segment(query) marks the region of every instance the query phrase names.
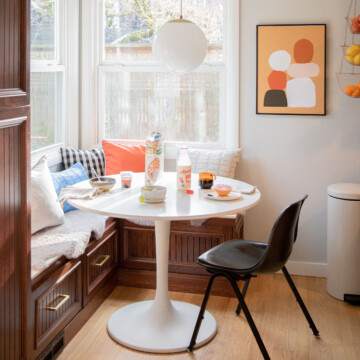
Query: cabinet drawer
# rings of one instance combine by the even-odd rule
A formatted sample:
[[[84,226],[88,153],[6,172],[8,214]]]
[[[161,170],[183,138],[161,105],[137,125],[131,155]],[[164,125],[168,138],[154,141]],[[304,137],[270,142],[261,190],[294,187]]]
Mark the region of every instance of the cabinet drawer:
[[[95,243],[90,251],[85,255],[85,280],[86,278],[84,289],[84,306],[88,302],[105,283],[108,278],[116,267],[117,265],[117,231],[113,230],[102,239],[98,240],[98,243]]]
[[[35,299],[35,336],[36,348],[46,344],[54,337],[65,327],[81,308],[81,262],[79,261],[69,268],[64,268],[65,271],[59,274],[58,278],[51,287]]]

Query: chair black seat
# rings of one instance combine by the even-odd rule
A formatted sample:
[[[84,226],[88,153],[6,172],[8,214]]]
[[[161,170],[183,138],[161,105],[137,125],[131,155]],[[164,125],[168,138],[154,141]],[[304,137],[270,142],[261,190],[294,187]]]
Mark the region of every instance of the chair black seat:
[[[267,244],[263,243],[244,240],[234,239],[220,244],[204,253],[198,258],[197,262],[209,269],[212,269],[218,271],[223,271],[232,272],[238,274],[252,273],[257,269],[267,249]]]
[[[189,345],[188,351],[192,352],[195,345],[197,337],[205,311],[212,287],[214,281],[216,277],[225,277],[230,283],[234,290],[239,302],[235,313],[239,316],[242,309],[265,360],[271,360],[244,299],[250,280],[260,274],[273,273],[281,269],[303,312],[314,335],[318,336],[319,332],[316,327],[312,319],[285,266],[286,263],[291,254],[294,242],[296,241],[300,211],[303,204],[307,196],[307,194],[304,198],[286,207],[277,219],[271,231],[269,238],[268,243],[263,243],[239,239],[229,240],[209,250],[200,256],[197,261],[200,265],[204,266],[211,275],[202,304]],[[244,286],[241,293],[237,283],[240,280],[244,281]]]

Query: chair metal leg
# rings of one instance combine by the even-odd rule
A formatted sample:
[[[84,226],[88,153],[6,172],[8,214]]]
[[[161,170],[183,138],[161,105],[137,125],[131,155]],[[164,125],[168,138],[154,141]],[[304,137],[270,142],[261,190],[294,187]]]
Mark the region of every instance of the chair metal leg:
[[[296,299],[300,306],[308,322],[311,329],[312,329],[313,333],[315,336],[319,336],[319,332],[314,323],[297,289],[295,285],[292,280],[292,279],[285,266],[282,269],[282,270],[286,279],[296,298]]]
[[[201,324],[204,317],[204,314],[207,304],[211,291],[213,283],[215,278],[221,274],[213,274],[210,279],[203,300],[202,304],[193,333],[188,349],[189,352],[192,352],[194,347],[196,343],[196,341]]]
[[[226,277],[230,282],[234,290],[239,301],[239,303],[244,312],[246,318],[252,331],[255,338],[263,356],[265,360],[270,360],[269,354],[268,353],[263,342],[254,322],[245,302],[243,297],[239,289],[235,280],[230,276],[226,274]]]
[[[242,291],[242,295],[244,299],[249,285],[250,279],[250,278],[245,281]],[[241,310],[241,306],[240,301],[236,310],[236,313],[239,317]]]

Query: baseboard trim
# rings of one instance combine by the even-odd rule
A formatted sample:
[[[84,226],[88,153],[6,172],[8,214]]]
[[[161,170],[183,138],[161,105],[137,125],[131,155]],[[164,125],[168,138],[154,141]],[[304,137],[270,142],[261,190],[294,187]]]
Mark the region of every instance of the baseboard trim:
[[[288,272],[292,275],[312,276],[317,277],[327,277],[327,264],[325,263],[316,263],[306,262],[288,261],[286,265]],[[278,272],[281,273],[281,271]]]

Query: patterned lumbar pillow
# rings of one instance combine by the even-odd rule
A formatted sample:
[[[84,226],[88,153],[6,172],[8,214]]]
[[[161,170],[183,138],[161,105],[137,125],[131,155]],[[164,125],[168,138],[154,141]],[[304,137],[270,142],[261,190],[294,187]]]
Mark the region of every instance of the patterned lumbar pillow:
[[[237,163],[240,161],[240,149],[232,150],[213,150],[193,149],[189,149],[189,154],[191,161],[192,168],[192,172],[196,173],[205,172],[211,172],[216,175],[225,177],[234,178]]]
[[[31,232],[32,234],[44,228],[52,226],[59,225],[64,223],[64,213],[58,201],[57,203],[57,195],[52,180],[46,157],[42,157],[31,169]]]
[[[91,171],[91,167],[95,169],[99,176],[105,176],[105,157],[103,149],[78,150],[70,147],[64,147],[66,148],[61,148],[62,160],[64,164],[65,169],[67,169],[76,163],[81,162],[84,167],[89,178],[95,177],[94,176]]]

